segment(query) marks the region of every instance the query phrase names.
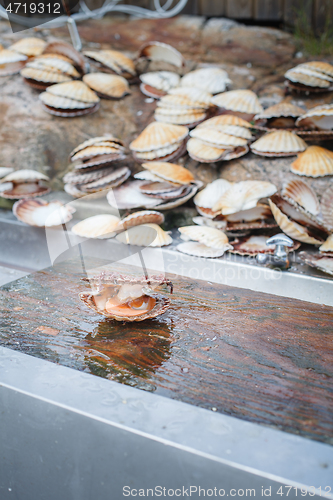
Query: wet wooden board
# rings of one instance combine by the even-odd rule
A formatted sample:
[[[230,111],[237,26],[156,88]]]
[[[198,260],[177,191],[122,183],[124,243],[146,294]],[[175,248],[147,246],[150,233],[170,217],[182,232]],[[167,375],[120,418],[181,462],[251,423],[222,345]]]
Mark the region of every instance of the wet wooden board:
[[[107,320],[85,307],[78,298],[78,293],[90,287],[80,281],[82,269],[78,262],[73,261],[61,264],[6,285],[0,289],[0,344],[47,360],[202,407],[254,422],[268,425],[317,440],[333,444],[333,308],[241,289],[186,279],[174,279],[175,289],[170,309],[163,315],[151,321],[124,324]],[[89,267],[101,265],[100,261],[90,260]]]

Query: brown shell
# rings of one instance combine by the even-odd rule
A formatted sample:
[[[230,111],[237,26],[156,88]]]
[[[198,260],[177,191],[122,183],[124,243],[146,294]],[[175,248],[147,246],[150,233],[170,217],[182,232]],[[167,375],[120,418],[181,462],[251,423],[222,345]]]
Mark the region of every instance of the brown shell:
[[[297,207],[298,204],[307,211],[314,215],[318,215],[320,212],[320,206],[319,201],[315,193],[311,187],[302,180],[296,179],[298,180],[292,180],[285,184],[281,192],[281,195],[283,198],[295,203]]]
[[[43,227],[46,225],[47,219],[51,212],[45,214],[43,209],[47,209],[50,205],[54,206],[54,212],[59,210],[59,218],[61,218],[61,222],[53,224],[47,224],[47,226],[53,225],[57,225],[69,222],[72,218],[72,215],[76,210],[69,206],[64,206],[62,202],[55,200],[48,202],[42,199],[35,198],[33,199],[23,199],[16,202],[13,206],[13,212],[16,217],[23,222],[32,226],[39,227]]]
[[[135,212],[131,214],[119,221],[117,228],[116,226],[116,231],[124,231],[132,227],[148,223],[161,224],[164,222],[164,215],[158,211],[150,210],[143,210],[141,211]]]
[[[142,166],[149,171],[165,180],[184,185],[188,184],[194,180],[193,174],[187,169],[179,165],[171,163],[165,162],[152,161],[148,163],[143,163]]]
[[[309,146],[304,152],[299,154],[297,158],[291,165],[290,169],[293,173],[310,177],[319,177],[329,175],[333,175],[333,152],[327,149],[317,146]]]
[[[111,75],[104,73],[90,73],[83,76],[83,81],[102,98],[117,99],[122,99],[125,95],[130,94],[129,86],[127,80],[121,76],[115,75]]]
[[[21,184],[16,184],[10,189],[1,192],[1,197],[8,199],[21,199],[32,198],[45,195],[52,190],[48,187],[40,185],[37,183],[23,183]]]
[[[328,256],[320,254],[314,254],[306,252],[300,252],[298,255],[300,259],[308,265],[321,271],[328,274],[333,275],[333,256]]]
[[[233,249],[228,251],[235,254],[254,256],[260,254],[274,254],[275,250],[274,246],[267,246],[266,242],[270,235],[262,235],[252,235],[240,238],[235,242],[232,243]],[[295,251],[300,247],[301,243],[295,241],[294,244],[290,251]]]

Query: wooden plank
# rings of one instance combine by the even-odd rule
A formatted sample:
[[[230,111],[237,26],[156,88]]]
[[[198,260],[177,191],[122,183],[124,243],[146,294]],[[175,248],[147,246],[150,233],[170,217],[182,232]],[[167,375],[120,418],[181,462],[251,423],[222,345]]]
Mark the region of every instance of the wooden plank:
[[[313,0],[285,0],[284,5],[284,12],[283,16],[284,18],[284,22],[288,25],[294,25],[296,20],[302,20],[302,18],[306,22],[311,26],[312,20],[312,16]]]
[[[248,19],[252,18],[253,12],[253,0],[226,0],[226,16],[237,19]]]
[[[333,0],[314,0],[313,11],[313,26],[315,30],[319,34],[321,34],[323,29],[327,28],[332,29],[333,4]]]
[[[254,19],[261,20],[269,20],[278,21],[283,18],[283,0],[254,0]]]
[[[221,16],[225,15],[225,8],[226,0],[200,0],[199,7],[199,13],[200,15],[216,17],[214,16]]]
[[[80,259],[60,263],[0,288],[0,345],[67,366],[208,409],[214,407],[220,412],[325,442],[332,441],[333,415],[332,380],[333,376],[333,346],[332,342],[333,308],[267,294],[171,275],[167,275],[174,283],[174,294],[170,296],[171,304],[165,314],[151,321],[124,324],[108,320],[86,307],[78,298],[78,293],[92,290],[79,279],[84,275]],[[86,269],[98,268],[100,272],[105,261],[85,257]],[[114,263],[108,270],[128,273],[129,269]]]

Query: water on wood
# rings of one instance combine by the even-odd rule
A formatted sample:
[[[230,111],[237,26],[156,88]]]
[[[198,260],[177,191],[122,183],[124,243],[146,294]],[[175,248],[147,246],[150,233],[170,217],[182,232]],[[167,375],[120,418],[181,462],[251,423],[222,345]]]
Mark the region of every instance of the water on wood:
[[[79,280],[83,275],[80,260],[70,260],[0,287],[0,344],[13,349],[82,371],[209,409],[333,444],[333,308],[222,285],[167,275],[174,283],[171,308],[159,318],[136,323],[121,323],[109,320],[89,309],[79,300],[78,293],[89,289],[89,285]],[[102,261],[91,259],[90,268],[103,265]]]

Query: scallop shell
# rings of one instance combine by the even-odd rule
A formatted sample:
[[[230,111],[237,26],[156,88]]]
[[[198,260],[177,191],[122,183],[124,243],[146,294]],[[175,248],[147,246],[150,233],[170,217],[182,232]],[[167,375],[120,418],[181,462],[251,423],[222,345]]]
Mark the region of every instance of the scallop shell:
[[[178,143],[162,148],[147,152],[137,152],[135,153],[135,157],[143,161],[150,161],[162,158],[169,155],[174,153],[175,152],[180,148],[180,145],[181,144]]]
[[[252,144],[251,149],[253,153],[263,156],[292,156],[305,150],[307,146],[305,141],[293,133],[285,130],[277,130],[279,131],[270,132],[266,134]]]
[[[173,72],[165,71],[158,71],[156,72],[150,72],[140,75],[140,80],[145,84],[152,87],[162,91],[167,92],[172,88],[177,86],[179,84],[180,78],[178,74]]]
[[[182,205],[192,198],[196,193],[198,189],[203,185],[200,181],[195,181],[185,192],[181,197],[175,198],[170,201],[166,201],[158,205],[158,209],[161,210],[166,210],[173,209],[177,207]]]
[[[28,38],[23,38],[11,45],[9,49],[20,53],[25,55],[29,57],[36,56],[40,55],[44,50],[47,45],[45,41],[39,38],[33,37],[26,37]]]
[[[106,189],[114,188],[120,185],[126,181],[131,174],[131,170],[127,167],[124,167],[117,169],[99,179],[83,185],[81,188],[84,191],[88,193],[92,193],[100,191]]]
[[[50,53],[44,53],[39,55],[37,55],[39,56],[33,59],[36,60],[40,61],[44,59],[62,61],[69,63],[72,65],[73,65],[73,61],[69,58],[65,56],[60,54]]]
[[[255,207],[247,210],[243,210],[226,216],[226,220],[231,223],[240,222],[251,222],[268,219],[273,217],[269,205],[260,204],[258,203]]]
[[[227,151],[226,149],[214,147],[215,146],[209,146],[200,140],[195,138],[191,138],[187,143],[187,150],[190,157],[195,160],[200,162],[205,163],[217,162],[223,159]]]
[[[34,82],[42,82],[46,84],[55,84],[72,81],[71,77],[62,73],[55,71],[51,71],[48,69],[38,69],[30,67],[26,67],[21,70],[21,76],[28,80],[32,80]],[[47,86],[45,84],[44,88]]]
[[[223,133],[240,138],[246,139],[248,141],[252,139],[253,139],[252,135],[249,129],[247,128],[235,125],[210,125],[206,127],[201,127],[199,128],[210,130],[214,128],[214,129],[219,131],[219,132]]]
[[[63,178],[64,183],[68,183],[72,184],[79,185],[85,184],[102,178],[114,171],[113,167],[106,167],[88,172],[83,173],[74,171],[72,172],[68,172]]]
[[[68,205],[64,206],[62,202],[55,200],[48,202],[38,198],[33,199],[24,199],[17,202],[13,205],[13,212],[16,217],[23,222],[29,225],[39,227],[46,227],[56,226],[67,223],[72,219],[72,215],[76,210]]]
[[[225,91],[228,84],[232,83],[228,76],[227,72],[222,69],[215,67],[209,67],[205,68],[201,68],[190,72],[181,78],[180,86],[191,87],[196,87],[211,93],[211,94],[215,94],[220,93]]]
[[[194,225],[192,226],[186,226],[178,228],[182,238],[186,241],[191,240],[197,241],[204,244],[209,247],[217,249],[225,249],[225,251],[232,247],[229,245],[229,241],[227,235],[221,230],[206,226],[200,226]]]
[[[157,108],[154,115],[155,120],[167,123],[171,123],[176,125],[195,126],[206,118],[207,114],[204,112],[196,110],[191,110],[179,111],[179,108]]]
[[[56,109],[73,110],[81,110],[79,109],[85,110],[94,106],[94,103],[88,103],[54,95],[46,92],[44,92],[39,95],[39,99],[46,105]]]
[[[103,73],[91,73],[83,76],[83,80],[90,88],[96,92],[102,97],[117,98],[121,98],[130,93],[129,87],[128,83],[126,79],[120,76]]]
[[[70,59],[73,63],[75,67],[79,69],[81,73],[85,73],[87,68],[86,62],[85,62],[84,58],[81,53],[76,50],[73,46],[63,41],[57,40],[48,43],[44,49],[44,54],[55,54],[64,56]]]
[[[185,66],[185,61],[183,57],[180,52],[170,45],[162,42],[152,41],[145,44],[140,48],[138,57],[144,57],[149,59],[153,61],[161,61],[169,63],[177,67],[181,68]]]
[[[53,95],[61,97],[65,97],[76,101],[80,101],[91,104],[92,103],[98,103],[100,100],[98,96],[84,83],[81,81],[72,81],[70,82],[62,83],[54,85],[48,87],[46,91]]]
[[[135,212],[122,219],[118,224],[116,230],[121,231],[127,230],[132,227],[149,223],[158,224],[162,224],[164,221],[164,215],[159,212],[151,210],[143,210],[141,211]]]
[[[57,116],[69,118],[74,117],[82,116],[96,112],[99,108],[100,104],[98,103],[94,105],[88,105],[80,109],[75,108],[73,109],[64,109],[56,108],[49,106],[44,103],[42,103],[44,110],[52,115]],[[77,101],[70,99],[71,105],[74,106]]]
[[[333,257],[317,254],[312,254],[305,252],[300,252],[298,255],[301,259],[303,261],[308,265],[321,271],[328,274],[333,275]]]
[[[324,75],[318,76],[321,74],[314,72],[306,72],[299,67],[293,69],[286,72],[285,77],[292,82],[298,83],[303,85],[307,87],[320,88],[329,88],[331,85],[330,81],[323,79]]]
[[[282,102],[271,106],[255,116],[255,120],[268,119],[272,118],[285,117],[292,117],[296,118],[304,114],[304,109],[301,108],[288,102]]]
[[[143,183],[140,181],[133,181],[131,182],[127,182],[121,186],[111,191],[107,194],[107,199],[109,204],[114,208],[121,210],[123,209],[128,210],[137,208],[142,207],[154,207],[162,203],[162,200],[156,198],[152,198],[143,194],[139,191],[139,187]]]
[[[233,184],[221,197],[213,207],[213,211],[220,211],[223,215],[227,215],[242,211],[243,210],[247,210],[255,207],[260,199],[272,196],[277,190],[275,186],[271,183],[263,181],[241,181],[241,182]]]
[[[180,188],[183,190],[184,186],[180,184],[171,183],[163,180],[161,177],[158,181],[148,182],[142,183],[142,184],[139,188],[142,193],[149,195],[157,195],[157,196],[161,194],[172,193]]]
[[[235,147],[247,145],[247,140],[240,137],[236,137],[223,132],[221,132],[217,129],[209,128],[197,128],[189,132],[190,136],[197,139],[201,140],[204,144],[209,145],[213,145],[213,147],[228,149]]]
[[[105,134],[104,136],[94,137],[87,140],[82,143],[75,148],[70,154],[70,156],[72,156],[79,151],[83,150],[87,147],[97,145],[100,143],[107,142],[113,142],[117,143],[122,146],[123,146],[123,142],[118,139],[111,134]]]
[[[0,179],[8,175],[14,171],[14,169],[10,167],[0,167]]]
[[[319,247],[319,251],[325,253],[325,252],[329,252],[332,253],[333,251],[333,234],[331,234],[325,242]]]
[[[222,159],[222,161],[229,161],[240,157],[245,155],[249,152],[249,148],[248,145],[244,145],[246,146],[239,146],[231,150],[226,150],[226,154],[225,155]]]
[[[213,228],[225,230],[227,225],[227,224],[226,220],[213,220],[204,216],[197,216],[192,218],[192,221],[196,224],[203,226],[213,227]]]
[[[191,99],[185,95],[174,95],[168,94],[160,98],[158,104],[158,108],[167,108],[165,109],[173,108],[177,108],[180,110],[195,110],[203,112],[208,107],[204,105]]]
[[[333,66],[330,64],[326,62],[320,61],[311,61],[313,62],[303,63],[299,66],[313,70],[317,72],[326,74],[331,77],[333,77]]]
[[[22,199],[33,198],[38,196],[42,196],[50,192],[50,188],[45,186],[41,186],[38,182],[24,182],[15,184],[9,183],[10,187],[6,188],[5,190],[1,190],[1,197],[8,199]]]
[[[74,169],[79,172],[82,171],[88,172],[104,167],[111,165],[113,161],[124,159],[125,156],[119,149],[117,153],[111,154],[99,155],[92,158],[92,160],[86,160],[82,163],[75,164]]]
[[[260,254],[274,254],[275,249],[271,246],[267,246],[266,242],[270,235],[253,235],[241,238],[237,241],[233,243],[233,249],[229,252],[240,255],[245,255],[254,256]]]
[[[228,191],[233,184],[228,181],[224,179],[217,179],[211,183],[207,184],[207,186],[194,197],[194,202],[196,206],[202,208],[206,208],[212,210],[213,207],[223,195],[227,191]]]
[[[91,238],[102,239],[112,238],[116,234],[115,230],[119,222],[120,218],[110,214],[98,214],[100,215],[93,216],[83,220],[72,227],[71,230],[75,235],[87,238]]]
[[[323,242],[311,236],[310,236],[306,228],[295,222],[291,220],[269,199],[270,208],[277,223],[281,230],[291,238],[298,241],[309,244],[317,245]]]
[[[319,177],[329,175],[333,175],[333,152],[324,148],[317,146],[309,146],[303,153],[299,154],[297,159],[291,165],[290,169],[293,173],[310,177]]]
[[[304,181],[300,180],[292,180],[287,183],[284,187],[281,192],[282,197],[286,199],[291,200],[302,207],[307,211],[314,215],[318,215],[320,212],[320,206],[319,201],[314,191]]]
[[[173,125],[160,122],[151,122],[141,133],[129,146],[131,150],[139,152],[146,152],[162,148],[176,143],[180,143],[188,134],[188,128],[183,126]]]
[[[85,51],[84,55],[99,62],[104,66],[111,69],[111,70],[120,75],[128,73],[130,75],[135,76],[136,74],[135,66],[133,61],[122,53],[118,51],[112,50],[101,50],[99,51]]]
[[[307,76],[330,82],[333,82],[333,78],[328,75],[316,70],[312,68],[307,67],[306,65],[301,64],[297,66],[292,70],[291,70],[303,75],[307,75]]]
[[[155,182],[155,181],[159,182],[163,179],[154,174],[149,171],[144,170],[137,173],[133,176],[135,179],[148,181]]]
[[[252,128],[252,127],[251,123],[235,115],[223,114],[224,115],[219,115],[211,118],[207,120],[198,126],[198,128],[209,128],[207,127],[213,128],[216,126],[222,126],[227,125],[243,127],[248,128]]]
[[[296,122],[296,126],[301,127],[311,128],[311,129],[315,128],[321,130],[333,130],[333,105],[332,104],[328,105],[318,106],[313,108],[306,113],[299,117]]]
[[[71,63],[55,58],[48,58],[45,57],[41,58],[37,58],[30,62],[26,63],[26,68],[32,68],[42,70],[55,72],[59,72],[72,77],[73,78],[79,78],[80,76],[79,72],[75,68]]]
[[[126,244],[145,247],[160,247],[170,245],[173,241],[171,236],[156,224],[150,223],[146,223],[148,224],[138,225],[127,230],[117,235],[116,239],[120,242]],[[152,242],[152,231],[156,231],[156,235]]]
[[[99,144],[97,145],[89,146],[79,151],[72,156],[71,161],[73,162],[77,160],[82,160],[84,161],[92,159],[97,156],[104,155],[116,154],[120,152],[123,148],[119,147],[104,146]]]
[[[204,90],[192,87],[180,86],[182,87],[177,87],[170,89],[168,95],[178,96],[185,97],[195,104],[199,105],[203,108],[209,108],[211,105],[212,94]]]
[[[261,113],[263,109],[260,103],[256,94],[250,90],[234,90],[223,93],[217,95],[212,98],[211,103],[221,108],[228,110],[249,114],[254,114]]]
[[[208,258],[215,258],[223,256],[226,250],[225,248],[219,249],[209,247],[202,243],[190,241],[186,242],[180,244],[176,247],[178,251],[185,254],[197,257]],[[232,249],[231,245],[230,246]]]
[[[184,185],[188,184],[194,180],[193,174],[187,169],[179,165],[171,163],[165,162],[151,162],[142,164],[142,167],[148,170],[154,174],[165,180]]]
[[[0,76],[5,76],[15,74],[19,72],[24,66],[27,59],[25,55],[12,51],[6,49],[0,50]]]
[[[323,219],[325,223],[329,228],[333,229],[333,187],[329,187],[324,193],[321,199],[321,209],[323,217]]]
[[[5,176],[1,181],[2,182],[25,183],[30,183],[35,182],[40,180],[44,180],[46,181],[51,180],[47,176],[37,171],[29,169],[20,169],[22,170],[17,170]]]

